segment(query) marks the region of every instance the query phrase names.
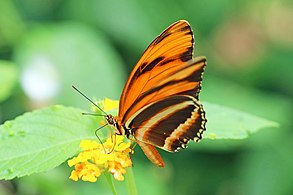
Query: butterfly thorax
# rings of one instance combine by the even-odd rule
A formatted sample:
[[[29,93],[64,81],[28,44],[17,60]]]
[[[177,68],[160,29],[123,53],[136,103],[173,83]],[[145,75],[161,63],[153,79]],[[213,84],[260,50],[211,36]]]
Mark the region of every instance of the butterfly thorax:
[[[112,114],[109,114],[105,117],[109,125],[113,126],[115,129],[115,134],[120,135],[125,135],[125,131],[126,132],[124,129],[122,123],[121,125],[121,121],[119,117],[111,115]]]

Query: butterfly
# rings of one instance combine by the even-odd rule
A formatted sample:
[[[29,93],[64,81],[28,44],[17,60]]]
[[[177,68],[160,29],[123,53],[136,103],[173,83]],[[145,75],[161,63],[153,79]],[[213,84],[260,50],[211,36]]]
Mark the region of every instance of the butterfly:
[[[170,152],[176,152],[182,148],[186,148],[187,143],[191,140],[198,142],[202,137],[203,132],[207,129],[205,126],[207,122],[202,104],[199,103],[199,94],[201,89],[202,75],[207,62],[205,57],[193,57],[194,42],[193,33],[190,24],[184,20],[180,20],[170,26],[151,42],[133,69],[125,85],[120,98],[118,116],[106,115],[107,122],[115,127],[115,133],[119,135],[125,135],[137,143],[151,162],[160,167],[164,167],[164,162],[156,148],[157,147]]]
[[[186,148],[187,143],[191,140],[198,142],[202,137],[203,132],[206,130],[206,121],[205,112],[202,105],[199,101],[199,95],[201,88],[202,77],[206,63],[206,57],[197,57],[193,58],[194,41],[193,34],[190,24],[184,20],[180,20],[170,26],[151,42],[133,69],[125,85],[120,98],[118,116],[114,116],[110,114],[106,114],[105,118],[108,124],[115,127],[115,134],[120,135],[124,135],[138,144],[151,162],[160,167],[164,167],[165,165],[163,160],[156,148],[160,148],[169,152],[176,152],[182,148]]]

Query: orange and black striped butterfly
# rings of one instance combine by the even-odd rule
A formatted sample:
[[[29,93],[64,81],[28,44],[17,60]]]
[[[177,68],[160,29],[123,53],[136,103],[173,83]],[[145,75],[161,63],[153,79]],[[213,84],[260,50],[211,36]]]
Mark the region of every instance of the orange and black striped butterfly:
[[[103,127],[108,124],[115,127],[115,134],[121,135],[125,135],[130,139],[135,141],[141,148],[150,161],[159,166],[164,167],[164,162],[155,147],[163,149],[170,152],[177,152],[180,148],[185,148],[190,139],[197,142],[202,138],[202,134],[205,130],[206,121],[204,108],[199,102],[199,95],[201,88],[202,76],[206,63],[206,57],[197,57],[193,58],[193,46],[194,42],[193,33],[188,21],[180,20],[170,26],[153,41],[145,51],[140,59],[132,71],[127,81],[120,98],[119,109],[118,116],[113,116],[104,112],[101,108],[76,88],[72,86],[76,90],[103,112],[107,122]]]
[[[194,42],[193,33],[188,21],[180,20],[170,26],[151,43],[135,66],[130,75],[123,90],[120,100],[118,116],[107,115],[106,117],[108,124],[113,125],[116,130],[115,134],[125,135],[129,138],[134,140],[141,148],[150,161],[159,166],[164,167],[164,162],[155,147],[163,149],[170,152],[176,152],[181,148],[185,148],[189,140],[199,141],[205,128],[206,123],[205,112],[198,99],[201,88],[202,76],[206,62],[206,57],[197,57],[193,58],[193,48]]]

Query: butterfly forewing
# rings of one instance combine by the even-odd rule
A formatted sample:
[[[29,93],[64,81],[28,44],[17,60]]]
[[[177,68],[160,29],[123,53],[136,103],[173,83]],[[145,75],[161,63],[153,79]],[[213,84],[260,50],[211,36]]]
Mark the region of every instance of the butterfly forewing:
[[[193,47],[193,34],[190,26],[187,21],[178,21],[165,30],[162,34],[155,39],[146,50],[132,71],[128,79],[124,88],[120,99],[119,110],[119,116],[124,116],[127,110],[129,114],[128,118],[131,114],[130,111],[135,112],[136,110],[131,109],[135,101],[141,94],[150,89],[150,85],[146,86],[152,76],[162,73],[169,68],[173,66],[178,66],[182,62],[188,61],[192,59]]]

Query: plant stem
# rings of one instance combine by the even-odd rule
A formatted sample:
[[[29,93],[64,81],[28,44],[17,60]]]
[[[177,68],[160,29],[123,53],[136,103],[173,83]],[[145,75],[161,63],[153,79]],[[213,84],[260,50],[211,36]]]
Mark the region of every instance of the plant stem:
[[[105,176],[108,183],[112,191],[113,195],[117,195],[117,192],[114,185],[111,174],[107,173],[104,173],[104,177]]]
[[[128,194],[131,195],[137,195],[137,191],[135,182],[134,177],[133,171],[131,166],[130,168],[129,166],[129,169],[128,167],[125,175],[126,185],[128,190]]]

